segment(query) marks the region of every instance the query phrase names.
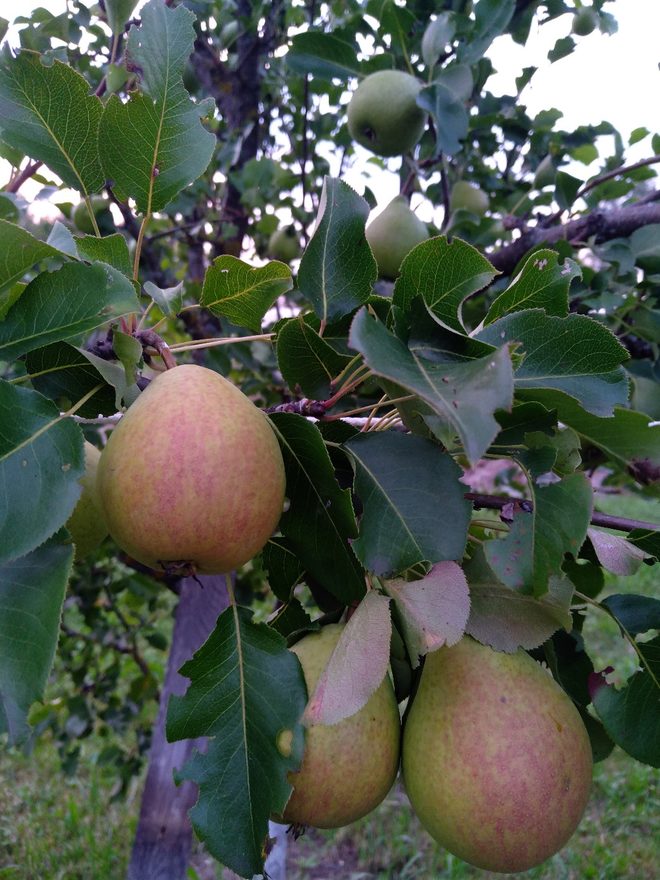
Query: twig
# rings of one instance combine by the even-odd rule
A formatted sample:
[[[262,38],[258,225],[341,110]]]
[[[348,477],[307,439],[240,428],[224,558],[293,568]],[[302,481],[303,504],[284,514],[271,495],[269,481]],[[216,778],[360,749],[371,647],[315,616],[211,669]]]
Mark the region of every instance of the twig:
[[[636,169],[660,162],[660,155],[656,155],[639,161],[631,165],[619,167],[611,171],[598,176],[586,182],[576,193],[576,198],[582,197],[585,193],[598,186],[602,183]]]
[[[5,192],[12,193],[16,193],[23,183],[32,177],[37,171],[41,167],[42,163],[37,161],[30,163],[14,178],[8,182],[4,189]]]

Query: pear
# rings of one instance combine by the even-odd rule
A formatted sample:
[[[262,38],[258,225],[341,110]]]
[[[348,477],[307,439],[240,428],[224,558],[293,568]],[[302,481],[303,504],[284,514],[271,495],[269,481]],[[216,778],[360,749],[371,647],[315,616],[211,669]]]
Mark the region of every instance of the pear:
[[[109,232],[113,230],[114,226],[108,200],[100,195],[91,195],[90,200],[92,210],[96,218],[101,232]],[[92,223],[86,201],[82,200],[77,203],[73,209],[71,217],[72,221],[79,232],[94,236],[96,232]]]
[[[161,374],[150,383],[116,426],[99,460],[97,487],[110,533],[118,545],[133,558],[157,570],[206,573],[225,573],[247,562],[263,547],[277,524],[283,508],[285,477],[281,451],[269,421],[240,390],[214,371],[197,365],[180,365]]]
[[[380,156],[402,155],[412,149],[421,138],[426,122],[426,112],[415,103],[422,85],[415,77],[405,72],[396,70],[382,70],[369,75],[363,79],[352,96],[348,108],[348,126],[351,137],[361,145]]]
[[[401,196],[397,196],[387,206],[371,223],[366,230],[366,237],[378,265],[379,276],[393,280],[398,274],[402,261],[415,246],[429,238],[428,229],[409,207],[407,200]]]
[[[108,528],[104,518],[96,485],[97,469],[101,454],[100,450],[86,439],[84,443],[85,465],[85,472],[81,478],[82,492],[74,509],[66,525],[72,537],[75,548],[75,560],[82,559],[98,547],[108,533]]]
[[[300,771],[288,775],[294,790],[279,821],[322,828],[334,828],[346,825],[366,815],[378,806],[392,788],[398,768],[400,743],[400,722],[397,704],[390,678],[386,675],[382,683],[359,712],[334,725],[313,724],[306,729],[304,754]],[[308,692],[310,697],[343,631],[344,624],[330,624],[300,640],[291,649],[298,657],[302,667]]]
[[[489,204],[489,196],[476,186],[467,181],[459,180],[453,186],[450,195],[450,208],[452,212],[459,210],[464,210],[480,216],[484,214],[488,210]]]
[[[300,256],[301,251],[300,242],[294,226],[288,226],[274,231],[269,239],[267,251],[268,255],[271,259],[277,260],[288,263]]]
[[[574,14],[572,22],[572,32],[579,36],[586,36],[592,33],[598,24],[599,19],[598,13],[591,7],[581,7]]]
[[[522,651],[504,655],[465,636],[457,645],[428,654],[405,728],[403,743],[403,772],[407,793],[414,810],[427,830],[441,845],[466,862],[486,870],[505,873],[524,871],[544,861],[563,847],[577,827],[589,797],[592,774],[592,754],[588,734],[575,706],[547,671]]]

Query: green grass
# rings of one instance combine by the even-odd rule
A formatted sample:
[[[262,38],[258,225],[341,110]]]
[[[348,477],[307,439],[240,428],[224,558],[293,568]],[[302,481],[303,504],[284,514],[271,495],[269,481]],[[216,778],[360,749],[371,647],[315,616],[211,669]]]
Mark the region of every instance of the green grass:
[[[135,780],[125,801],[111,801],[115,782],[110,769],[95,767],[92,756],[104,746],[98,737],[87,742],[76,778],[67,778],[60,772],[55,746],[48,740],[41,742],[31,756],[0,750],[0,880],[124,880],[139,809],[139,779]],[[607,761],[596,766],[592,796],[582,823],[570,843],[543,866],[517,876],[540,880],[656,880],[660,863],[660,772],[634,761],[617,749]],[[474,869],[444,851],[424,832],[399,785],[374,813],[352,826],[332,832],[309,831],[296,842],[290,841],[288,880],[487,880],[500,876]],[[634,653],[621,637],[615,624],[604,614],[594,610],[589,612],[584,629],[586,645],[597,669],[613,664],[619,677],[626,678],[635,668]],[[602,511],[660,522],[660,504],[635,497],[598,496],[598,506]],[[607,577],[605,593],[632,592],[658,597],[659,568],[644,566],[631,578]],[[210,877],[214,873],[198,850],[199,873],[191,871],[191,877]],[[218,867],[216,877],[224,877]]]

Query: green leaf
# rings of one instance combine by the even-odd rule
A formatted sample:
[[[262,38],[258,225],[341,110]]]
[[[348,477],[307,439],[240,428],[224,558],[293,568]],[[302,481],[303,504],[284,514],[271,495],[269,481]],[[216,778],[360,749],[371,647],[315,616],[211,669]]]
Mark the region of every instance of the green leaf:
[[[170,317],[177,314],[181,310],[185,293],[183,282],[171,288],[160,288],[150,281],[144,283],[144,292],[151,297],[165,315]]]
[[[410,36],[414,31],[416,20],[414,14],[404,6],[397,5],[393,0],[385,0],[381,7],[379,21],[379,34],[390,34],[392,50],[400,51],[403,55],[407,55]]]
[[[388,671],[392,630],[389,606],[390,599],[371,589],[359,604],[342,631],[338,641],[311,694],[304,715],[304,720],[308,726],[318,724],[333,725],[359,712],[382,683]]]
[[[181,190],[199,177],[207,168],[215,147],[216,137],[202,126],[200,118],[210,112],[212,101],[197,105],[192,102],[183,84],[184,65],[192,51],[195,34],[193,28],[194,14],[181,5],[173,9],[158,0],[152,0],[141,10],[142,26],[130,30],[126,52],[134,69],[139,69],[142,93],[132,92],[127,103],[113,94],[106,104],[100,124],[99,145],[104,172],[122,196],[134,198],[141,213],[151,213],[162,210]]]
[[[279,296],[291,289],[293,285],[290,268],[282,262],[273,261],[260,268],[253,268],[246,263],[230,255],[222,255],[216,259],[206,272],[201,297],[201,305],[209,309],[213,314],[226,316],[235,324],[258,333],[265,313]]]
[[[369,211],[368,203],[341,180],[325,177],[315,231],[302,257],[297,281],[300,291],[310,303],[319,318],[324,321],[334,321],[349,313],[367,301],[377,277],[377,266],[365,236],[365,226]]]
[[[548,60],[553,63],[571,54],[574,50],[576,44],[572,37],[569,36],[558,39],[555,43],[554,47],[547,53]]]
[[[70,419],[62,419],[56,406],[36,392],[0,381],[0,518],[0,562],[6,562],[28,553],[54,534],[68,519],[80,495],[81,487],[78,481],[84,471],[83,436],[79,427]]]
[[[99,98],[90,94],[89,86],[85,79],[71,67],[56,60],[47,67],[36,53],[22,51],[14,58],[7,47],[0,55],[0,135],[7,144],[20,150],[33,159],[42,162],[69,186],[85,194],[99,191],[105,183],[98,157],[98,135],[103,106]]]
[[[39,261],[52,257],[62,257],[61,252],[48,244],[36,238],[27,231],[5,220],[0,220],[0,291],[10,288],[16,281],[20,281],[26,272]]]
[[[563,171],[558,171],[556,175],[555,186],[555,197],[559,207],[563,210],[569,209],[574,203],[578,191],[582,185],[581,180]]]
[[[561,574],[564,555],[569,552],[576,558],[585,539],[592,512],[593,496],[591,485],[585,474],[579,472],[543,488],[532,484],[533,513],[518,512],[506,538],[491,540],[486,544],[485,552],[488,562],[502,583],[509,587],[540,597],[546,592],[552,576]]]
[[[557,252],[545,249],[537,251],[528,258],[521,271],[507,288],[492,304],[487,315],[484,323],[489,324],[507,314],[527,309],[543,309],[547,315],[565,317],[568,313],[568,292],[572,279],[581,276],[581,269],[573,260],[567,259],[560,265]]]
[[[619,576],[630,576],[636,573],[644,561],[652,557],[643,550],[619,535],[615,535],[600,529],[590,528],[588,532],[588,536],[600,564],[607,570]],[[603,604],[608,604],[607,598]]]
[[[437,444],[418,436],[389,432],[358,434],[344,445],[355,462],[355,491],[364,506],[359,525],[359,536],[351,546],[365,568],[380,576],[401,572],[422,561],[431,563],[462,558],[466,543],[472,505],[464,499],[465,485],[459,482],[462,472],[458,465]]]
[[[443,153],[451,157],[462,149],[462,142],[467,136],[469,128],[469,117],[464,103],[458,95],[447,85],[441,82],[435,82],[420,90],[415,103],[430,114],[434,122],[436,141],[434,156],[438,156]]]
[[[520,647],[529,650],[537,647],[547,640],[560,626],[569,631],[572,626],[570,607],[573,591],[572,584],[566,578],[550,577],[548,592],[540,600],[500,582],[495,573],[490,567],[482,548],[478,548],[464,568],[470,588],[471,608],[466,631],[483,644],[489,645],[496,650],[513,653]]]
[[[513,393],[513,379],[510,355],[506,346],[490,355],[463,363],[435,363],[413,353],[380,322],[372,318],[364,308],[356,316],[352,324],[349,339],[351,347],[363,354],[365,361],[373,372],[417,395],[440,417],[449,421],[459,435],[469,460],[474,464],[481,458],[498,432],[499,426],[494,417],[495,409],[511,409]]]
[[[17,197],[9,194],[0,193],[0,219],[14,223],[18,221],[20,217],[20,211],[14,199]]]
[[[268,582],[271,589],[281,601],[286,602],[290,600],[293,588],[300,580],[304,571],[302,564],[293,550],[284,538],[274,537],[269,540],[262,551],[263,566],[268,574]]]
[[[422,57],[427,67],[433,67],[444,53],[448,43],[452,42],[456,29],[454,17],[450,12],[442,12],[433,20],[427,26],[422,39],[421,47]]]
[[[133,269],[132,263],[126,240],[120,232],[100,238],[92,235],[74,236],[74,239],[78,253],[82,259],[88,262],[102,262],[110,265],[127,277],[132,279]]]
[[[114,328],[112,333],[113,349],[125,372],[125,381],[127,387],[132,386],[137,380],[137,369],[143,360],[143,350],[140,341],[131,335]]]
[[[464,634],[470,611],[470,596],[467,580],[460,566],[450,560],[434,565],[426,576],[416,581],[394,580],[385,583],[385,590],[395,601],[402,632],[413,669],[419,667],[419,658],[445,645],[450,646],[458,642]]]
[[[105,0],[105,6],[108,23],[114,35],[123,34],[125,25],[130,18],[133,11],[137,5],[138,0]]]
[[[607,597],[601,602],[611,613],[619,624],[630,636],[635,637],[653,630],[660,629],[660,600],[654,598],[633,594],[614,594]]]
[[[291,791],[286,774],[298,768],[303,753],[303,731],[300,721],[306,702],[306,690],[301,668],[295,655],[287,650],[284,638],[264,624],[254,624],[250,610],[233,606],[221,614],[214,631],[206,642],[179,671],[192,680],[185,695],[170,697],[166,730],[169,741],[205,736],[210,737],[207,753],[195,753],[182,770],[180,775],[199,784],[199,800],[189,813],[193,827],[209,852],[229,868],[245,878],[262,872],[270,815],[282,812]],[[291,730],[290,748],[278,747],[280,735]]]
[[[300,387],[304,394],[313,399],[326,399],[330,393],[330,381],[342,371],[350,361],[350,357],[339,353],[321,337],[315,329],[306,321],[304,315],[288,320],[281,328],[277,337],[277,354],[278,364],[284,378],[290,388]]]
[[[549,409],[556,409],[559,420],[570,426],[583,438],[598,447],[621,466],[635,470],[648,466],[652,469],[660,468],[660,424],[651,423],[649,417],[641,413],[626,409],[615,408],[611,418],[601,418],[584,411],[573,398],[559,392],[546,391],[539,389],[534,392],[534,397]]]
[[[619,690],[601,680],[593,689],[593,705],[607,732],[614,742],[635,759],[655,767],[660,767],[660,635],[649,642],[636,642],[641,669],[628,680],[627,685]],[[660,604],[658,600],[646,599],[650,603]]]
[[[461,334],[465,333],[461,312],[462,304],[466,298],[489,284],[498,273],[485,257],[469,244],[455,237],[450,244],[445,236],[439,236],[422,243],[413,249],[403,261],[393,294],[393,304],[408,313],[416,297],[421,296],[433,316],[444,325]]]
[[[515,371],[515,384],[518,392],[529,392],[528,396],[537,400],[535,389],[556,389],[572,396],[587,410],[597,416],[612,416],[614,406],[626,404],[628,396],[628,380],[621,364],[628,356],[627,351],[604,325],[586,316],[575,314],[562,318],[545,315],[541,310],[535,309],[516,313],[503,317],[480,332],[477,338],[495,345],[502,345],[508,342],[518,342],[517,352],[525,356]]]
[[[10,745],[19,741],[28,733],[27,714],[32,703],[42,698],[53,660],[58,637],[61,610],[73,559],[73,547],[51,542],[16,560],[0,565],[0,733],[8,733]]]
[[[353,45],[334,35],[313,30],[293,36],[286,58],[288,66],[298,73],[307,74],[324,79],[338,79],[344,82],[361,74],[361,68],[357,58],[357,50]]]
[[[514,0],[479,0],[474,11],[476,20],[472,37],[469,41],[461,44],[458,53],[459,60],[469,64],[477,62],[484,54],[494,39],[505,31],[514,13],[516,4]]]
[[[101,263],[91,265],[68,263],[52,273],[43,272],[29,284],[0,326],[0,359],[10,360],[50,343],[80,336],[116,318],[140,310],[132,283],[116,269]]]
[[[270,417],[280,441],[286,469],[287,485],[286,493],[290,503],[280,522],[281,530],[307,572],[323,587],[347,605],[365,593],[365,585],[363,572],[347,540],[356,537],[357,529],[349,491],[340,489],[335,478],[334,470],[321,436],[315,425],[298,415],[278,413]]]
[[[298,599],[292,598],[279,608],[273,617],[269,620],[268,625],[289,641],[293,637],[309,632],[320,630],[320,624],[313,621]]]
[[[105,385],[85,403],[76,413],[84,418],[95,418],[100,415],[110,415],[117,411],[114,391],[84,355],[67,343],[61,342],[49,345],[29,353],[26,358],[26,368],[34,388],[40,393],[56,402],[60,409],[67,409],[100,384]]]

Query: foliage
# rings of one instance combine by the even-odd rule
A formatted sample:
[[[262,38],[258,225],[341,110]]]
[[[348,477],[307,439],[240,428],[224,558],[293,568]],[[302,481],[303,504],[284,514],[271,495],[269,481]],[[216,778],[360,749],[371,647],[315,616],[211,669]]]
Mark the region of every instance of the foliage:
[[[269,414],[285,460],[288,503],[275,536],[237,576],[235,596],[258,609],[256,618],[233,602],[206,644],[186,667],[191,690],[170,708],[169,735],[229,737],[248,766],[264,737],[268,789],[254,772],[222,774],[230,765],[217,744],[183,771],[201,784],[194,824],[210,850],[248,877],[262,869],[268,815],[281,809],[290,789],[285,773],[299,761],[305,686],[286,643],[349,608],[355,622],[324,683],[322,712],[335,719],[345,696],[356,712],[379,683],[390,637],[411,677],[425,653],[468,633],[504,652],[523,647],[545,661],[581,710],[599,758],[616,743],[640,760],[659,767],[660,698],[657,637],[659,599],[625,593],[600,602],[604,568],[631,573],[656,561],[660,550],[655,529],[599,515],[593,481],[657,498],[660,479],[660,268],[655,162],[628,163],[623,137],[607,121],[564,132],[555,109],[530,117],[522,95],[536,68],[520,71],[516,94],[497,98],[489,89],[491,43],[504,34],[524,45],[532,27],[571,13],[550,62],[579,49],[579,34],[569,35],[575,5],[565,0],[506,2],[352,0],[342,3],[149,1],[129,23],[135,3],[117,1],[56,16],[41,9],[18,21],[18,47],[0,55],[0,152],[12,170],[0,199],[0,628],[0,728],[13,744],[51,729],[65,765],[74,770],[82,739],[101,729],[111,738],[103,759],[117,766],[122,789],[141,763],[159,692],[150,665],[168,644],[171,573],[143,571],[108,541],[94,557],[71,565],[70,537],[64,527],[80,492],[84,436],[101,445],[123,407],[130,406],[153,373],[177,359],[205,364],[228,377]],[[399,174],[401,195],[433,210],[432,237],[409,252],[394,285],[380,279],[364,232],[374,194],[354,192],[341,178],[345,164],[361,158],[346,129],[346,96],[369,72],[405,69],[426,82],[416,101],[430,119],[418,147],[398,159],[370,158],[375,168]],[[635,649],[639,665],[616,690],[583,648],[584,617],[607,614]],[[299,233],[305,252],[294,267],[262,259],[273,231],[284,222]],[[239,798],[241,829],[220,843],[212,800]],[[37,196],[59,205],[58,220],[38,224],[18,190],[30,179]],[[450,209],[450,191],[465,180],[487,195],[488,210]],[[47,695],[58,624],[62,635],[54,673],[68,682],[64,703]],[[218,650],[229,670],[222,697],[235,711],[213,703]],[[80,235],[70,219],[80,199],[96,235]],[[603,0],[594,0],[595,23],[605,34],[616,28]],[[111,220],[95,213],[92,197],[103,191],[111,202]],[[638,129],[629,144],[648,138],[654,155],[660,151],[660,136]],[[294,751],[278,748],[281,728],[293,731]],[[575,175],[592,159],[600,168],[586,181]],[[613,542],[603,524],[624,533]]]

